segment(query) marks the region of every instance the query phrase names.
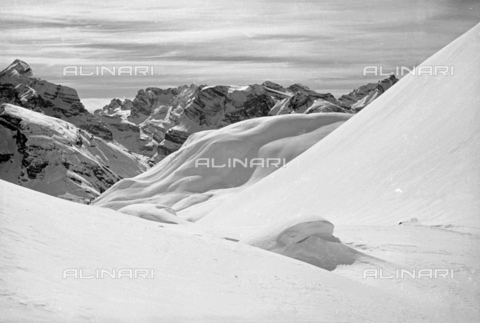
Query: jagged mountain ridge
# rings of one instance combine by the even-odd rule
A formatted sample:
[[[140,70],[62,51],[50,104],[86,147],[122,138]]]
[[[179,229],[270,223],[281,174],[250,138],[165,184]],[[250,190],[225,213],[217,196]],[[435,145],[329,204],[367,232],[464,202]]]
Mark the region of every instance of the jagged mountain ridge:
[[[218,86],[194,85],[171,88],[165,90],[153,87],[139,91],[134,100],[127,99],[123,100],[114,99],[102,109],[95,110],[95,114],[111,127],[114,134],[114,138],[133,151],[150,156],[156,163],[179,149],[190,135],[199,131],[218,129],[233,123],[258,117],[288,114],[332,112],[356,113],[377,98],[398,81],[393,75],[375,84],[368,84],[337,100],[331,93],[324,94],[316,92],[301,84],[295,84],[285,88],[278,84],[269,81],[259,84],[244,86]]]
[[[397,81],[394,76],[379,82],[377,86],[367,85],[349,94],[349,100],[337,99],[329,93],[324,94],[316,92],[301,84],[295,84],[286,88],[270,81],[247,86],[201,85],[185,85],[175,88],[163,89],[152,87],[140,90],[133,100],[113,99],[110,104],[92,114],[83,105],[76,91],[72,88],[46,81],[34,76],[29,64],[17,59],[0,73],[0,103],[13,104],[6,109],[2,108],[2,121],[0,129],[5,135],[0,145],[0,158],[1,177],[15,183],[36,189],[42,192],[73,200],[84,201],[94,198],[122,178],[135,176],[147,169],[144,158],[148,158],[151,166],[178,150],[192,134],[207,130],[215,130],[242,121],[260,117],[294,114],[306,114],[326,112],[354,113],[359,111],[358,104],[367,105]],[[86,171],[83,165],[77,174],[91,174],[79,180],[63,162],[57,162],[58,156],[49,153],[51,146],[61,156],[70,154],[76,139],[42,139],[39,145],[37,140],[46,133],[62,137],[57,130],[61,128],[76,129],[78,140],[88,142],[96,137],[104,139],[100,153],[100,159],[93,162],[101,171]],[[118,164],[124,163],[128,171],[116,170],[111,173],[104,169],[112,160],[112,149],[123,153],[113,154],[119,158]],[[67,172],[62,171],[52,182],[46,174],[47,165],[63,165]],[[42,116],[37,123],[34,116],[22,111],[18,107],[68,122],[68,126],[51,120],[47,122]],[[12,169],[10,164],[15,151],[24,156],[17,158],[22,165]],[[64,184],[55,184],[60,177]],[[17,142],[17,149],[13,148],[12,142]],[[20,137],[24,139],[18,147]],[[32,133],[25,130],[35,129]],[[27,141],[27,147],[22,146]],[[59,131],[65,135],[66,131]]]
[[[245,86],[203,85],[185,85],[174,88],[163,89],[154,87],[139,90],[135,98],[122,100],[114,99],[107,105],[91,114],[83,105],[76,91],[72,88],[51,83],[34,76],[31,68],[26,62],[17,59],[0,73],[0,103],[9,103],[67,121],[78,127],[106,140],[115,140],[131,151],[151,158],[151,164],[156,163],[180,148],[188,136],[199,131],[218,129],[233,123],[257,117],[299,113],[341,112],[346,113],[356,113],[372,102],[399,80],[393,75],[376,83],[369,83],[337,99],[330,93],[318,93],[301,84],[294,84],[286,88],[278,84],[269,81],[259,84]]]

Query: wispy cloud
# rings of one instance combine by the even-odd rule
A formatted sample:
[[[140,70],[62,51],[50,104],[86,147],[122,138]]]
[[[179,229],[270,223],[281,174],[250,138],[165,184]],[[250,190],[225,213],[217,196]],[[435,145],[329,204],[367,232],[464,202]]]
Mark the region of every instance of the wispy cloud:
[[[399,65],[413,66],[418,64],[480,21],[480,3],[475,0],[375,0],[366,2],[354,0],[343,1],[229,0],[146,0],[139,2],[122,0],[110,1],[83,0],[69,1],[37,0],[33,5],[28,1],[4,0],[0,9],[1,45],[0,64],[6,66],[16,58],[23,59],[32,66],[36,75],[49,80],[69,85],[77,89],[82,98],[133,97],[140,88],[151,86],[165,87],[191,83],[212,83],[234,84],[259,83],[267,79],[285,84],[300,82],[320,91],[347,92],[355,87],[375,80],[361,76],[364,65],[381,64],[387,68]],[[100,65],[122,65],[154,65],[156,75],[145,77],[63,77],[63,67],[69,65],[82,65],[88,68]]]

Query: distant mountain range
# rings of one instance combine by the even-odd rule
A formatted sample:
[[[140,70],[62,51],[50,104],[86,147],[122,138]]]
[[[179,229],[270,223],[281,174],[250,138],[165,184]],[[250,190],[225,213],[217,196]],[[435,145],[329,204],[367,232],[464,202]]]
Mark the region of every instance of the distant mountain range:
[[[245,120],[261,117],[295,114],[327,113],[331,112],[355,114],[381,95],[399,80],[393,75],[379,82],[365,85],[337,99],[330,93],[318,93],[301,84],[295,84],[286,88],[269,81],[248,86],[194,85],[163,89],[152,87],[140,90],[134,99],[114,99],[106,106],[91,113],[83,106],[76,91],[72,88],[52,83],[35,77],[29,65],[21,60],[16,60],[0,73],[0,130],[2,137],[0,144],[0,178],[24,186],[52,195],[80,202],[88,202],[121,179],[136,176],[179,149],[189,136],[200,131],[218,129]]]
[[[105,123],[112,132],[114,139],[132,151],[149,157],[156,163],[180,148],[188,136],[199,131],[217,129],[241,121],[258,117],[288,114],[331,112],[356,113],[373,101],[399,80],[393,75],[375,84],[371,83],[361,87],[337,99],[330,93],[324,94],[318,93],[301,84],[295,84],[286,88],[272,82],[243,86],[217,86],[194,85],[165,89],[151,87],[140,91],[133,100],[127,99],[123,101],[116,99],[102,109],[96,110],[94,114]]]

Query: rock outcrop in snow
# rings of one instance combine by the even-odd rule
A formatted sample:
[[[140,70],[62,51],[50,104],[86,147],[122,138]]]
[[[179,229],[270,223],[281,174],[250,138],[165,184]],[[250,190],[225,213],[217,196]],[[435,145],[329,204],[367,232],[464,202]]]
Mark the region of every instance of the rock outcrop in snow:
[[[134,156],[117,144],[95,136],[65,121],[47,116],[24,108],[8,104],[1,104],[0,109],[0,178],[10,182],[36,190],[54,196],[85,203],[96,197],[122,178],[138,175],[148,168],[140,156]]]

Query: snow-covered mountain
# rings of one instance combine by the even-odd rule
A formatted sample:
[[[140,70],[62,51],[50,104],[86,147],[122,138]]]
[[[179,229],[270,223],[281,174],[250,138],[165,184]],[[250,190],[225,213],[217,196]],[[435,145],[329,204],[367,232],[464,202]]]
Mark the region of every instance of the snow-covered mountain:
[[[193,85],[167,89],[151,88],[140,90],[134,100],[123,100],[113,99],[110,104],[92,114],[85,109],[74,89],[36,78],[28,64],[20,60],[16,60],[0,73],[0,103],[12,104],[4,111],[2,127],[5,133],[12,136],[3,140],[0,154],[11,157],[15,131],[20,131],[27,137],[30,154],[38,157],[26,157],[22,165],[11,165],[14,159],[8,159],[11,164],[2,162],[1,178],[50,194],[83,201],[97,196],[121,178],[131,177],[146,169],[144,162],[138,155],[148,157],[150,165],[162,160],[182,146],[189,136],[201,131],[218,129],[239,122],[260,117],[290,114],[307,114],[323,112],[351,112],[350,107],[337,100],[330,94],[318,93],[301,84],[296,84],[285,88],[272,82],[245,86],[199,86]],[[61,166],[58,171],[65,175],[54,177],[68,184],[59,185],[46,174],[47,165],[58,165],[58,154],[47,153],[44,146],[35,144],[39,135],[36,131],[41,128],[43,133],[55,133],[61,137],[57,130],[63,127],[79,133],[75,135],[86,142],[95,136],[104,139],[102,146],[123,152],[112,155],[110,151],[103,151],[98,162],[107,167],[113,159],[119,159],[116,163],[126,165],[109,173],[87,176],[78,181],[79,172],[88,173],[85,169],[67,173]],[[68,126],[40,116],[37,123],[34,116],[13,106],[13,105],[68,122]],[[47,139],[56,147],[55,151],[70,157],[70,147],[63,145],[52,139]],[[25,148],[17,145],[19,156],[24,155]],[[12,118],[19,121],[13,127],[6,119]],[[376,96],[365,90],[362,94],[376,99]],[[36,130],[31,133],[23,133],[29,126]],[[68,134],[62,140],[74,143]],[[363,98],[360,94],[352,97],[352,101]],[[304,127],[299,125],[298,134]],[[307,141],[306,147],[314,142]]]
[[[257,117],[298,113],[341,112],[352,113],[358,111],[378,97],[396,81],[394,76],[375,84],[369,84],[358,89],[338,100],[329,93],[324,94],[316,92],[301,84],[295,84],[285,88],[268,80],[261,85],[256,84],[247,86],[206,86],[186,85],[175,88],[163,89],[152,87],[140,90],[134,99],[113,99],[110,104],[92,114],[85,109],[75,90],[69,87],[55,84],[35,77],[29,65],[18,59],[0,73],[0,103],[9,103],[67,121],[78,127],[106,140],[115,140],[132,152],[149,157],[152,163],[156,163],[180,148],[189,135],[204,130],[218,129],[233,123]]]
[[[0,236],[2,247],[0,258],[0,315],[5,321],[86,322],[92,321],[137,322],[165,321],[171,322],[478,322],[480,318],[479,286],[480,278],[480,148],[480,78],[477,72],[480,68],[480,28],[479,24],[424,62],[422,66],[454,66],[454,75],[409,75],[355,116],[343,113],[313,114],[297,113],[244,120],[220,129],[195,133],[188,138],[182,148],[142,175],[116,184],[97,200],[97,204],[121,211],[62,200],[0,180]],[[250,160],[286,158],[286,167],[267,167],[263,164],[236,168],[229,165],[228,157]],[[6,105],[5,111],[14,116],[27,111],[25,118],[34,116],[34,112]],[[210,160],[209,167],[199,168],[198,161]],[[81,144],[75,131],[68,136]],[[181,213],[196,208],[199,215]],[[70,130],[62,122],[59,133]],[[280,88],[272,89],[281,100]]]
[[[0,131],[1,135],[0,148],[0,178],[47,194],[83,203],[88,202],[103,192],[120,179],[137,175],[149,168],[143,156],[133,154],[120,144],[113,141],[112,133],[102,121],[85,109],[74,89],[64,86],[51,83],[33,76],[31,68],[24,61],[16,60],[0,73]]]
[[[17,59],[4,70],[0,74],[0,103],[9,103],[23,107],[46,115],[64,120],[94,135],[107,140],[112,140],[112,133],[98,118],[85,109],[78,96],[76,90],[70,87],[54,84],[34,76],[30,66],[26,63]]]
[[[122,178],[135,176],[145,171],[148,167],[141,155],[134,156],[117,143],[105,140],[95,136],[63,120],[51,117],[20,107],[3,103],[0,107],[0,178],[4,180],[54,196],[83,203],[88,202],[96,197]]]
[[[316,92],[301,84],[295,84],[286,88],[269,81],[259,84],[244,86],[199,86],[193,85],[167,89],[151,88],[140,90],[134,100],[125,99],[124,101],[113,99],[110,104],[94,112],[112,131],[115,139],[132,151],[151,157],[154,162],[158,162],[170,154],[178,150],[190,135],[200,131],[218,129],[234,123],[258,117],[291,114],[330,112],[354,113],[358,111],[378,97],[395,82],[397,78],[393,76],[372,86],[370,84],[356,91],[354,95],[350,95],[349,100],[339,101],[329,93],[324,94]],[[359,105],[351,108],[358,101]]]

